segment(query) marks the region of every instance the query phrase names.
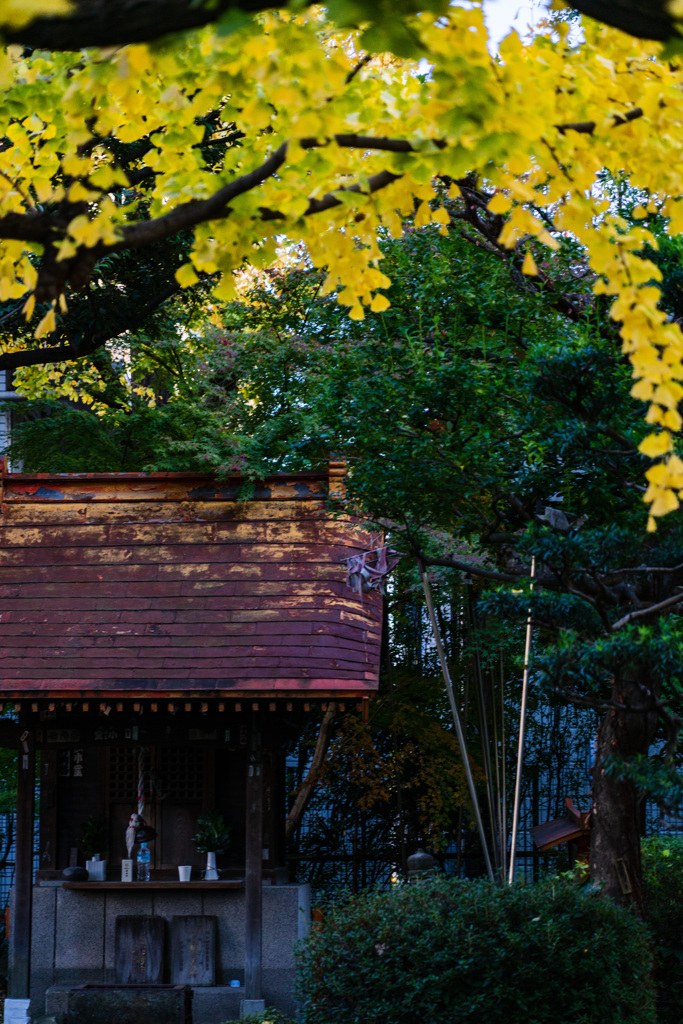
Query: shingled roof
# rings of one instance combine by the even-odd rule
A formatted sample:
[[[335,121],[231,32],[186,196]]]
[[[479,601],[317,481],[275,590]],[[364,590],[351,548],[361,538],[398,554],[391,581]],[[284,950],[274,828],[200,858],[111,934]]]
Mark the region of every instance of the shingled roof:
[[[365,695],[378,685],[382,601],[377,593],[358,595],[346,585],[342,558],[378,543],[354,523],[331,519],[325,512],[327,473],[275,476],[256,489],[248,501],[239,500],[244,481],[234,479],[220,485],[213,478],[189,474],[43,475],[3,474],[0,525],[0,690],[4,698],[46,694],[55,696],[234,695]]]

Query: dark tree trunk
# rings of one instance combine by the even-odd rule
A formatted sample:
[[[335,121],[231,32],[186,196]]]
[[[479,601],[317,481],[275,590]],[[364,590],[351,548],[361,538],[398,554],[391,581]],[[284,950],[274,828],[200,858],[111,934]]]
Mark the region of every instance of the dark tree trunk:
[[[128,43],[150,41],[168,33],[188,30],[214,21],[227,11],[250,13],[287,6],[286,0],[218,0],[212,3],[198,3],[194,0],[75,0],[67,16],[40,16],[18,29],[11,25],[2,25],[4,40],[35,48],[74,51],[90,46],[116,46]],[[669,13],[666,0],[574,0],[571,6],[585,14],[641,38],[666,40],[675,34],[674,20]],[[368,2],[362,6],[369,16],[372,10],[372,5]]]
[[[74,0],[67,16],[39,16],[19,29],[3,25],[5,41],[35,48],[72,51],[91,46],[108,47],[153,40],[169,33],[183,31],[201,26],[216,20],[227,11],[252,13],[287,5],[273,0],[218,0],[214,3],[198,3],[194,0]]]
[[[633,906],[642,915],[643,902],[640,845],[640,822],[638,794],[632,782],[618,779],[605,771],[606,762],[613,756],[628,759],[638,754],[647,754],[655,733],[657,722],[656,714],[610,710],[602,721],[598,732],[596,757],[593,774],[591,821],[590,873],[592,879],[602,883],[606,894],[622,905]],[[636,677],[625,674],[614,682],[613,700],[635,706],[644,704],[645,697]],[[648,688],[654,688],[648,679]]]
[[[664,41],[675,35],[674,20],[668,9],[667,0],[572,0],[571,6],[585,14],[636,37]]]

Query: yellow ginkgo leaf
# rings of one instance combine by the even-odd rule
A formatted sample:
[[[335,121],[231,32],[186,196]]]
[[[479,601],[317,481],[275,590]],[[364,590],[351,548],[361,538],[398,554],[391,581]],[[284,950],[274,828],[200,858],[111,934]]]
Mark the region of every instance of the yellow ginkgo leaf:
[[[56,327],[56,320],[54,308],[50,308],[40,321],[35,331],[34,338],[39,339],[53,332]]]
[[[649,435],[642,441],[638,447],[640,452],[647,457],[654,458],[661,456],[669,452],[672,447],[672,442],[671,435],[667,430],[660,433],[654,433]]]
[[[488,203],[488,209],[495,214],[504,214],[508,212],[512,205],[512,200],[501,192],[497,192]]]
[[[538,274],[538,270],[535,261],[531,252],[527,250],[522,266],[522,273],[529,276],[534,276]]]
[[[372,311],[377,313],[382,312],[390,307],[390,303],[384,294],[379,293],[374,296],[370,307]]]
[[[191,263],[186,263],[177,270],[175,274],[176,279],[182,288],[186,288],[190,287],[198,282],[199,278],[194,268]]]
[[[650,512],[652,516],[659,517],[677,509],[680,503],[675,493],[671,489],[660,490],[659,495],[651,505]]]

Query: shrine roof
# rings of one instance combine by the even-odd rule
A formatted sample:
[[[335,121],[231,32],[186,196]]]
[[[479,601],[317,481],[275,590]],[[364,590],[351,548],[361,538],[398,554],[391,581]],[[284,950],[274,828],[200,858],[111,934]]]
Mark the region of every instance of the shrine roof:
[[[25,696],[145,696],[229,695],[358,696],[374,691],[378,682],[382,599],[375,591],[360,596],[346,585],[345,557],[375,546],[379,540],[353,521],[333,518],[324,510],[329,482],[342,471],[332,463],[329,472],[277,475],[256,486],[244,501],[245,480],[233,477],[223,482],[196,474],[2,474],[0,528],[0,695],[5,698]]]

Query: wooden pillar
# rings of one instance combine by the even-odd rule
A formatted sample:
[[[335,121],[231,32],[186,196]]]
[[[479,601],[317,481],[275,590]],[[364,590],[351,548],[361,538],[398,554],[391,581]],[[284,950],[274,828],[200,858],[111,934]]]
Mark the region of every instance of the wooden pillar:
[[[10,934],[12,971],[10,976],[8,994],[10,998],[29,998],[30,966],[34,829],[35,767],[34,733],[24,720],[20,721],[17,772],[17,799],[15,855],[14,909]]]
[[[262,866],[263,846],[263,763],[258,721],[255,720],[252,727],[251,746],[248,757],[246,789],[246,861],[245,884],[246,909],[245,964],[245,1000],[260,1000],[262,996],[262,899],[263,870]]]

